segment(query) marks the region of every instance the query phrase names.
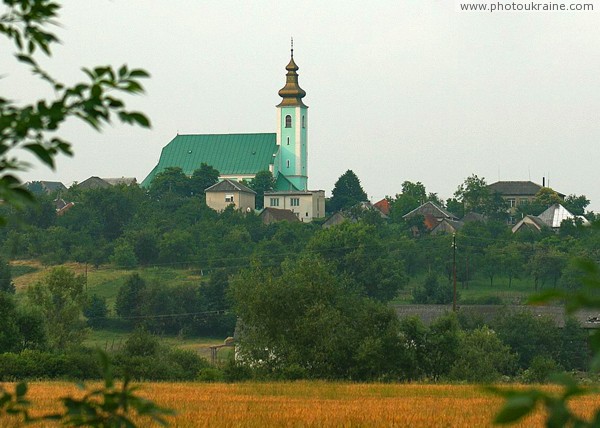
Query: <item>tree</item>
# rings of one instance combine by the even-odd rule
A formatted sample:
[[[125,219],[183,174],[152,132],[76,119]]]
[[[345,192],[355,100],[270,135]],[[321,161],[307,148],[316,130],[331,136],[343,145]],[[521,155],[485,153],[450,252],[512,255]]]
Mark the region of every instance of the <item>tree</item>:
[[[394,298],[398,292],[407,282],[407,278],[403,261],[399,259],[384,246],[381,240],[376,234],[375,227],[359,223],[353,223],[345,222],[340,225],[320,231],[313,236],[306,248],[305,252],[319,255],[325,260],[331,263],[339,274],[347,276],[358,288],[361,292],[370,297],[382,301],[388,301]]]
[[[168,167],[155,175],[150,185],[149,192],[152,197],[158,199],[165,197],[189,197],[192,193],[190,179],[188,178],[180,167]]]
[[[563,203],[565,208],[575,215],[585,215],[585,208],[590,204],[590,200],[584,195],[577,196],[573,194],[566,196]]]
[[[333,212],[343,210],[351,207],[361,202],[368,201],[367,195],[362,188],[359,180],[355,173],[351,170],[347,170],[336,182],[332,191],[332,197],[329,202],[328,211]]]
[[[125,318],[132,318],[141,316],[142,296],[147,284],[145,282],[136,272],[128,277],[124,284],[120,287],[116,298],[115,309],[118,316]]]
[[[140,69],[130,69],[125,65],[116,70],[109,66],[82,69],[90,81],[69,86],[62,83],[43,69],[36,58],[39,52],[50,58],[53,45],[60,40],[46,28],[55,24],[60,5],[51,0],[3,0],[7,12],[0,16],[0,33],[13,42],[16,49],[15,57],[35,75],[50,86],[55,95],[53,99],[42,99],[33,104],[19,106],[13,102],[0,97],[0,171],[0,199],[13,205],[33,199],[13,172],[28,168],[28,164],[15,157],[14,153],[22,149],[30,152],[45,165],[54,168],[56,156],[60,154],[72,155],[71,144],[55,134],[69,118],[78,118],[97,130],[117,117],[121,122],[149,127],[150,123],[147,117],[141,113],[128,111],[122,100],[116,97],[115,93],[135,94],[144,92],[139,79],[148,77],[148,73]]]
[[[12,280],[12,275],[10,265],[8,262],[1,258],[0,259],[0,292],[4,292],[14,294],[15,292],[15,288],[14,284]]]
[[[547,317],[538,317],[527,311],[513,312],[506,310],[493,324],[493,328],[496,332],[504,344],[510,346],[511,350],[518,355],[517,363],[521,369],[525,369],[529,367],[534,357],[539,355],[557,360],[560,351],[559,344],[559,332],[555,325],[553,320]]]
[[[332,267],[319,258],[312,255],[284,263],[280,275],[274,269],[253,266],[232,280],[231,288],[236,310],[242,321],[238,354],[244,363],[271,374],[284,373],[294,367],[301,376],[323,378],[372,379],[390,372],[400,358],[403,349],[399,340],[398,319],[392,310],[381,304],[357,295],[345,278],[336,274]]]
[[[535,203],[540,205],[546,208],[556,203],[560,204],[564,201],[560,197],[557,192],[550,188],[546,187],[542,187],[535,196]]]
[[[195,170],[192,174],[192,176],[190,179],[190,189],[192,194],[199,195],[204,198],[204,190],[213,185],[217,183],[220,175],[220,172],[211,166],[205,163],[201,163],[200,168]]]
[[[98,294],[94,294],[87,299],[83,312],[84,316],[87,318],[87,322],[90,327],[95,327],[99,328],[105,326],[107,321],[108,309],[106,299],[97,295]]]
[[[12,295],[4,292],[0,292],[0,323],[2,327],[0,330],[0,353],[16,351],[18,348],[19,342],[21,338],[17,321],[17,312],[15,303]]]
[[[507,210],[507,206],[500,194],[496,192],[492,193],[483,177],[480,178],[474,174],[467,178],[458,188],[454,194],[455,199],[462,204],[465,213],[471,212],[475,212],[486,215],[493,218],[500,219],[506,218]],[[448,200],[448,209],[452,208],[456,209],[455,205],[453,200]]]
[[[463,204],[465,212],[474,211],[480,213],[484,213],[486,204],[487,204],[490,196],[490,192],[484,177],[480,178],[474,174],[465,179],[465,180],[458,188],[454,194],[455,198]]]
[[[494,331],[484,326],[468,332],[461,331],[459,335],[460,351],[460,357],[455,361],[450,370],[450,378],[455,380],[486,383],[497,381],[501,375],[510,375],[514,373],[516,368],[516,354],[512,353],[509,346],[505,345],[500,339]]]
[[[263,170],[258,172],[253,179],[249,182],[249,187],[256,192],[255,203],[256,209],[262,209],[264,206],[264,193],[273,190],[275,185],[275,181],[273,176],[271,172],[267,170]]]
[[[465,208],[463,204],[456,198],[448,198],[446,201],[446,207],[448,211],[454,214],[459,218],[460,218],[464,217],[465,213]]]
[[[84,325],[81,320],[83,307],[85,303],[85,295],[84,291],[85,277],[77,275],[66,267],[54,267],[46,274],[42,280],[36,283],[27,290],[27,297],[30,303],[38,307],[43,315],[48,329],[49,345],[55,349],[64,349],[68,346],[80,344],[85,334]]]
[[[442,284],[440,284],[437,273],[431,271],[426,277],[422,286],[417,286],[413,291],[413,301],[417,304],[447,304],[453,301],[453,288],[449,281]]]
[[[554,288],[555,288],[562,273],[562,270],[566,263],[565,256],[564,254],[558,252],[555,248],[543,245],[536,245],[534,253],[527,264],[530,273],[534,280],[535,291],[538,291],[538,287],[544,285],[547,280],[551,280]]]
[[[395,221],[402,221],[402,217],[409,212],[415,209],[428,200],[425,187],[421,182],[413,183],[409,181],[404,181],[402,184],[402,193],[397,195],[391,202],[390,211],[390,217]]]

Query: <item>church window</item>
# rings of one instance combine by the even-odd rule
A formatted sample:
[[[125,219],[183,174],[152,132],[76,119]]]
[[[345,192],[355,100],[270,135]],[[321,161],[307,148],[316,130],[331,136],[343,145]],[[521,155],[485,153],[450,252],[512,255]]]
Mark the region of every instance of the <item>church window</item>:
[[[270,206],[275,207],[279,206],[279,198],[270,198]]]
[[[290,201],[290,205],[293,206],[299,206],[300,204],[300,199],[298,198],[291,198]]]
[[[287,160],[286,163],[287,168],[290,168],[290,160]]]
[[[307,127],[305,125],[305,117],[303,114],[302,119],[302,128],[303,128]]]
[[[287,145],[290,145],[290,137],[287,137]]]
[[[291,115],[286,115],[285,120],[285,127],[287,128],[291,128],[292,126],[292,119]]]
[[[234,201],[234,195],[232,194],[225,194],[225,202],[228,203],[233,203]]]

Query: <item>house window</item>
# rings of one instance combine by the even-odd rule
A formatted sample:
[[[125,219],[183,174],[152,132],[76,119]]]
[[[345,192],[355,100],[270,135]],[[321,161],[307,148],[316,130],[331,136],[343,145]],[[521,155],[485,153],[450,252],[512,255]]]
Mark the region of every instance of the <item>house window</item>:
[[[292,119],[291,115],[286,115],[285,120],[285,128],[291,128],[292,126]]]
[[[305,117],[303,114],[302,119],[302,128],[305,128]]]
[[[278,207],[279,205],[279,198],[270,198],[270,206],[273,207]]]
[[[528,201],[528,199],[524,198],[520,198],[518,203],[520,204],[518,205],[522,205],[527,203]]]
[[[286,163],[287,168],[290,168],[290,160],[287,160]]]
[[[290,137],[287,137],[287,145],[290,145]]]
[[[300,204],[300,199],[298,198],[291,198],[290,201],[290,205],[293,206],[299,206]]]
[[[225,202],[228,203],[233,203],[234,201],[234,195],[232,194],[225,194]]]
[[[516,206],[516,202],[515,198],[509,198],[508,197],[507,202],[510,208],[514,208]]]

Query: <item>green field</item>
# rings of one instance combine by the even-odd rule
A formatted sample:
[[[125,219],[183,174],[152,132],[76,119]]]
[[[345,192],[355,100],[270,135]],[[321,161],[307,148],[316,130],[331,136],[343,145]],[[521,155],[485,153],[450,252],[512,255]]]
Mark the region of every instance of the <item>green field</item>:
[[[494,279],[493,286],[490,286],[489,278],[477,277],[468,282],[468,287],[457,281],[457,290],[459,297],[459,302],[473,304],[489,304],[495,301],[498,303],[512,305],[525,304],[530,295],[535,293],[533,282],[530,278],[513,278],[510,288],[508,278],[500,276]],[[425,279],[425,275],[420,275],[410,279],[409,283],[399,293],[398,297],[392,302],[398,304],[412,304],[413,292],[414,288],[422,285]],[[440,277],[439,279],[440,283],[448,279]]]

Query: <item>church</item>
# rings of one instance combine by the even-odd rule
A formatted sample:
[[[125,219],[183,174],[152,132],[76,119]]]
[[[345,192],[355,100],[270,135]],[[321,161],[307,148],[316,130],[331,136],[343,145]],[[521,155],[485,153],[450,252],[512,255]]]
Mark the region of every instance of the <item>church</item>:
[[[249,181],[260,171],[269,170],[275,179],[274,191],[265,193],[264,207],[292,210],[301,221],[308,222],[315,218],[325,217],[325,207],[324,190],[309,191],[307,166],[308,156],[308,107],[302,102],[307,93],[299,86],[297,72],[299,68],[294,61],[292,44],[290,61],[286,67],[286,84],[278,93],[282,100],[277,106],[277,124],[276,133],[224,134],[204,134],[178,135],[163,148],[158,163],[142,182],[142,187],[149,187],[155,175],[169,167],[180,167],[189,177],[204,162],[220,172],[220,180]],[[230,195],[224,195],[225,200],[231,200]]]

